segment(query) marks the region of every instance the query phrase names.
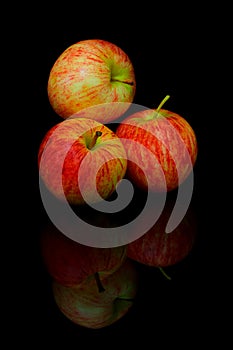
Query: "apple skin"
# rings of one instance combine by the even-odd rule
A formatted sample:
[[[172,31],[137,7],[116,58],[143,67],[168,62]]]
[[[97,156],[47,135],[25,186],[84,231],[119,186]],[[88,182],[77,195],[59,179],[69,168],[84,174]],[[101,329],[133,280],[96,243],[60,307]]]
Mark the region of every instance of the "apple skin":
[[[96,281],[93,275],[84,281],[81,285],[73,287],[67,287],[53,281],[52,286],[53,294],[56,304],[62,313],[72,322],[80,326],[92,329],[98,329],[109,326],[122,318],[130,309],[133,305],[138,290],[139,278],[137,270],[133,263],[130,259],[126,259],[119,269],[108,277],[101,281],[104,291],[99,291]]]
[[[78,205],[86,203],[94,203],[108,198],[114,192],[119,181],[124,177],[127,167],[127,159],[125,150],[123,145],[115,133],[103,124],[91,119],[85,118],[71,118],[63,121],[55,125],[46,133],[39,146],[38,155],[38,164],[40,177],[53,195],[62,201],[66,200],[70,205]],[[95,141],[97,131],[103,133]],[[83,162],[86,156],[89,157],[87,163]],[[99,196],[95,196],[95,190],[94,185]],[[89,146],[94,142],[94,148]],[[106,163],[102,163],[106,158]],[[108,158],[110,154],[112,159]]]
[[[116,130],[116,134],[121,140],[125,147],[128,159],[127,176],[136,186],[143,190],[149,190],[155,192],[164,192],[174,190],[187,179],[191,172],[196,161],[198,149],[197,144],[197,139],[193,129],[186,119],[176,113],[161,108],[158,113],[152,109],[146,109],[135,113],[127,117],[119,124]],[[130,141],[135,141],[144,146],[146,149],[139,149],[135,148],[135,144]],[[143,163],[144,171],[137,165]]]
[[[69,238],[63,234],[51,223],[50,223],[41,230],[40,241],[40,251],[43,263],[50,276],[59,283],[65,286],[71,286],[78,285],[90,276],[98,272],[101,278],[105,278],[117,270],[124,262],[126,258],[126,247],[122,246],[109,248],[97,248],[83,245]]]
[[[165,267],[174,265],[181,261],[186,257],[187,257],[192,250],[196,241],[197,235],[197,226],[195,213],[192,207],[188,208],[185,216],[178,226],[170,233],[166,233],[166,226],[174,205],[174,201],[170,199],[166,203],[161,215],[157,221],[143,236],[127,245],[127,257],[145,265],[156,267]],[[152,210],[146,214],[149,215],[153,215]]]
[[[115,119],[129,107],[127,104],[132,102],[135,96],[136,86],[135,74],[132,62],[124,51],[116,45],[108,41],[97,39],[81,40],[68,47],[57,59],[52,67],[49,76],[47,90],[50,103],[55,112],[64,119],[83,109],[96,105],[115,102],[125,102],[124,109],[117,114],[110,113],[105,115],[103,120],[100,115],[93,113],[92,117],[97,120],[103,123],[107,123]],[[89,112],[89,118],[91,117]]]

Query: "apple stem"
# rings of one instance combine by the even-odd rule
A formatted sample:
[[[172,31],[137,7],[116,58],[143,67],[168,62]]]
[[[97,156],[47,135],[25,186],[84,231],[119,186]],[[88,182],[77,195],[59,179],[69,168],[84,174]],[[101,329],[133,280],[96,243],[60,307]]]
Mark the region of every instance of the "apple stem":
[[[100,279],[99,274],[97,271],[95,274],[94,274],[98,289],[98,290],[100,293],[105,291],[105,290],[102,284]]]
[[[94,147],[96,143],[98,138],[102,135],[102,132],[100,131],[96,131],[96,132],[93,138],[89,144],[88,147],[90,150]]]
[[[162,101],[161,101],[159,105],[154,111],[156,113],[154,113],[147,119],[152,119],[156,118],[159,114],[159,112],[162,107],[165,103],[170,97],[170,95],[166,95]]]
[[[166,273],[162,267],[158,267],[160,271],[166,278],[166,279],[171,280],[171,277]]]
[[[166,95],[165,97],[160,103],[156,110],[157,114],[159,111],[165,103],[170,97],[170,95]]]

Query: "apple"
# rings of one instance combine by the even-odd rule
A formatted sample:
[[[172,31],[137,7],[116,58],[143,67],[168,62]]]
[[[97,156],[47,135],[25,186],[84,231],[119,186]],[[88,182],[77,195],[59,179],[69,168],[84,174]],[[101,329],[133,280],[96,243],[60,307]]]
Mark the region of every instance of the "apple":
[[[86,118],[69,118],[51,127],[44,136],[39,146],[38,155],[39,176],[45,185],[54,196],[60,200],[67,202],[71,205],[78,205],[86,203],[97,203],[110,197],[116,189],[117,185],[123,178],[126,172],[127,166],[127,159],[125,150],[121,141],[112,130],[105,125],[92,119]]]
[[[134,304],[138,288],[139,278],[137,270],[133,263],[130,259],[126,259],[119,269],[101,282],[101,280],[97,281],[93,275],[89,278],[84,280],[82,284],[72,287],[67,287],[53,281],[52,286],[53,294],[55,302],[61,312],[72,322],[80,326],[92,329],[98,329],[109,326],[122,318],[131,308]]]
[[[64,119],[83,109],[96,105],[115,102],[123,102],[120,109],[115,109],[115,113],[105,113],[104,116],[94,114],[88,116],[103,123],[107,123],[115,119],[125,111],[129,107],[135,96],[136,86],[135,74],[133,65],[127,54],[120,48],[116,45],[105,40],[94,39],[80,41],[68,47],[56,60],[50,71],[47,88],[49,101],[55,112]]]
[[[69,238],[60,232],[51,222],[41,230],[40,239],[40,250],[43,263],[50,276],[59,283],[66,286],[71,286],[78,285],[90,276],[98,273],[102,279],[108,276],[117,270],[122,265],[126,258],[126,246],[121,246],[109,248],[100,248],[83,245]],[[103,225],[106,224],[106,219],[103,219]],[[100,219],[98,219],[100,225]]]
[[[193,129],[186,119],[178,114],[161,108],[165,102],[170,96],[168,95],[163,100],[157,109],[145,109],[132,114],[128,116],[117,126],[116,133],[124,145],[126,150],[128,163],[126,176],[137,186],[143,190],[148,190],[156,192],[167,192],[175,189],[185,181],[191,173],[196,162],[198,149],[196,135]],[[136,143],[144,147],[135,147]],[[139,167],[141,163],[143,168]]]
[[[174,200],[168,199],[165,204],[164,208],[159,218],[151,228],[142,236],[134,241],[130,242],[127,246],[127,257],[145,265],[157,267],[161,268],[174,265],[181,261],[186,257],[187,257],[192,250],[196,241],[197,235],[197,226],[195,213],[191,205],[183,218],[183,219],[173,231],[169,233],[166,232],[166,226],[174,206]],[[148,211],[147,215],[154,215],[152,208],[150,213]]]

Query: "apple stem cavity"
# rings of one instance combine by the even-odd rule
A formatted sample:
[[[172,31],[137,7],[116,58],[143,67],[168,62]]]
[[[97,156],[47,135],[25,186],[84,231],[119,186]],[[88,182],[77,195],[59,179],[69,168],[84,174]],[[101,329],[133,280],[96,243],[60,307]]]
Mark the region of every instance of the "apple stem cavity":
[[[96,131],[96,132],[93,138],[90,143],[89,142],[88,149],[92,150],[91,149],[96,145],[97,140],[102,134],[102,132],[100,131]]]
[[[158,267],[160,271],[165,277],[166,279],[171,280],[171,277],[166,273],[162,267]]]
[[[99,274],[97,271],[94,275],[95,277],[96,282],[98,289],[99,292],[101,293],[105,291],[105,290],[102,284],[100,279]]]

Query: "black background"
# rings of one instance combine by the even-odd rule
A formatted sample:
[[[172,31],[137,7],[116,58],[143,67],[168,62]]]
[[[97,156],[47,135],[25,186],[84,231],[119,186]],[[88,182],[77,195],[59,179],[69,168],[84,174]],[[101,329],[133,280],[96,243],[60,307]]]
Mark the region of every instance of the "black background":
[[[181,11],[177,8],[167,8],[141,9],[127,13],[121,4],[120,8],[107,9],[106,17],[100,9],[100,16],[94,16],[95,10],[78,10],[57,14],[44,14],[36,20],[31,16],[22,35],[24,44],[18,46],[24,53],[19,78],[22,83],[23,96],[20,100],[20,106],[14,108],[16,116],[20,110],[26,123],[17,139],[20,157],[15,157],[22,179],[17,198],[23,198],[23,206],[18,202],[17,211],[19,215],[18,226],[22,227],[14,240],[16,262],[10,271],[13,288],[11,303],[13,307],[9,323],[18,331],[17,336],[23,343],[33,339],[31,344],[52,344],[56,346],[64,341],[70,346],[78,346],[80,340],[86,342],[92,338],[103,342],[109,335],[113,343],[119,339],[142,340],[156,346],[156,342],[163,346],[184,344],[188,347],[195,342],[199,345],[219,340],[224,341],[226,335],[221,326],[224,321],[224,313],[230,308],[227,303],[228,279],[225,273],[227,254],[224,254],[227,236],[219,216],[224,204],[218,197],[225,189],[224,183],[220,179],[219,147],[216,143],[214,123],[216,119],[216,104],[225,87],[216,83],[225,73],[219,57],[225,53],[224,43],[219,38],[216,26],[217,16],[211,17],[207,11],[192,8]],[[41,262],[38,241],[40,229],[46,217],[40,198],[38,183],[37,152],[41,139],[49,128],[61,120],[52,110],[47,97],[47,84],[49,72],[57,57],[70,45],[80,40],[98,38],[110,41],[122,48],[130,57],[135,69],[137,88],[134,102],[150,108],[156,107],[167,93],[171,96],[165,107],[185,117],[196,132],[199,148],[198,158],[194,170],[194,189],[192,203],[197,218],[198,232],[198,242],[191,254],[182,262],[167,270],[173,279],[168,282],[157,269],[139,266],[142,279],[141,285],[135,305],[123,319],[108,327],[97,331],[84,329],[73,324],[62,315],[55,305],[52,297],[50,279]],[[222,54],[218,55],[220,49]]]

